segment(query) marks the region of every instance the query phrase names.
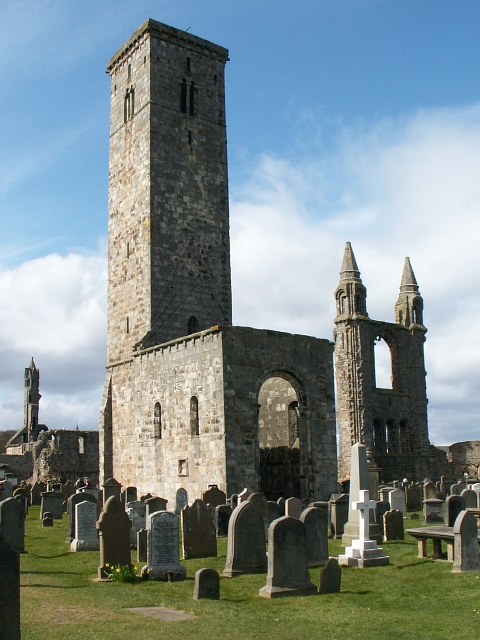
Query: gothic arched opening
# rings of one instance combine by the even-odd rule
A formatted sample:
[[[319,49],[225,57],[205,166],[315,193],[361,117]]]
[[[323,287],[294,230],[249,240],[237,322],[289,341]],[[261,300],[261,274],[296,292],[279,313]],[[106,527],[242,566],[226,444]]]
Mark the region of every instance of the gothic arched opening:
[[[382,336],[378,336],[375,340],[374,345],[375,367],[375,384],[376,388],[389,389],[393,388],[392,354],[391,353],[390,347]]]
[[[276,500],[280,497],[301,497],[300,463],[299,401],[296,391],[290,382],[282,377],[275,376],[266,380],[260,389],[258,400],[260,406],[258,414],[258,438],[260,454],[260,490],[270,500]]]

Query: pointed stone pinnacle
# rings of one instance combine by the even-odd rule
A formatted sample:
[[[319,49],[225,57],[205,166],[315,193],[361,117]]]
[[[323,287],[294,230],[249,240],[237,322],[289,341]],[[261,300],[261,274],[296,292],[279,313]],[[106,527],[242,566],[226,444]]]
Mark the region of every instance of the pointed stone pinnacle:
[[[360,279],[360,274],[353,251],[352,247],[350,242],[347,242],[345,247],[342,265],[340,275],[341,279],[349,279],[351,278]]]
[[[418,293],[419,289],[410,261],[409,257],[406,257],[402,276],[400,288],[400,292],[405,293],[411,292],[414,293]]]

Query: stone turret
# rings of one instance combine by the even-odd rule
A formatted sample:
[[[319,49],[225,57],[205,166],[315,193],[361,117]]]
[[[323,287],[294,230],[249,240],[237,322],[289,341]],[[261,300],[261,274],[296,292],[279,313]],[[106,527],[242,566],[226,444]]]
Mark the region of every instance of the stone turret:
[[[419,325],[423,326],[423,300],[420,294],[419,289],[410,261],[409,257],[406,257],[401,281],[399,297],[395,306],[395,311],[396,323],[405,326],[409,328],[413,325]]]
[[[39,383],[40,377],[39,370],[36,366],[32,357],[29,367],[25,368],[24,383],[24,442],[31,442],[37,439],[39,428],[39,403],[41,396],[39,392]]]
[[[337,312],[337,317],[342,316],[368,316],[366,305],[366,301],[367,291],[361,280],[360,274],[350,242],[347,242],[345,247],[342,265],[340,275],[340,281],[335,293]]]

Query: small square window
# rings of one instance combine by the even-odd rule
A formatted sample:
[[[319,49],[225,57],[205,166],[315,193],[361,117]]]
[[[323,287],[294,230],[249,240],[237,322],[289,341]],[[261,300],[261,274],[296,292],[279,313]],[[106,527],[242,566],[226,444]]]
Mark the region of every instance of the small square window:
[[[184,459],[186,460],[179,460],[178,463],[178,475],[181,476],[187,476],[189,475],[188,470],[188,460]]]

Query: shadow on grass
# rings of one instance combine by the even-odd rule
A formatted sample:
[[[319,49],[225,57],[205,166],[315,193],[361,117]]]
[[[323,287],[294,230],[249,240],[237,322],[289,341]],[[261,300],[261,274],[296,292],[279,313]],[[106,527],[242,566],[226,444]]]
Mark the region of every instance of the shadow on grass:
[[[54,559],[66,556],[70,556],[72,552],[67,552],[55,555],[50,555],[46,556],[35,554],[31,552],[30,553],[31,556],[43,559]]]
[[[240,599],[227,598],[221,597],[221,601],[223,601],[235,603],[240,603],[247,602],[247,600],[246,598]]]
[[[401,569],[415,566],[419,566],[428,563],[432,562],[433,558],[426,558],[422,560],[417,562],[413,562],[408,564],[402,565],[396,565],[398,569],[402,570]]]
[[[62,575],[60,574],[67,575],[82,575],[84,574],[80,572],[58,571],[21,571],[20,573],[23,575]]]
[[[90,585],[68,586],[63,585],[43,584],[39,584],[36,583],[32,584],[21,584],[20,587],[23,588],[41,588],[46,589],[50,588],[59,589],[88,589]]]
[[[367,595],[372,593],[372,591],[366,590],[360,591],[344,590],[342,589],[340,593],[343,594],[363,595]]]

